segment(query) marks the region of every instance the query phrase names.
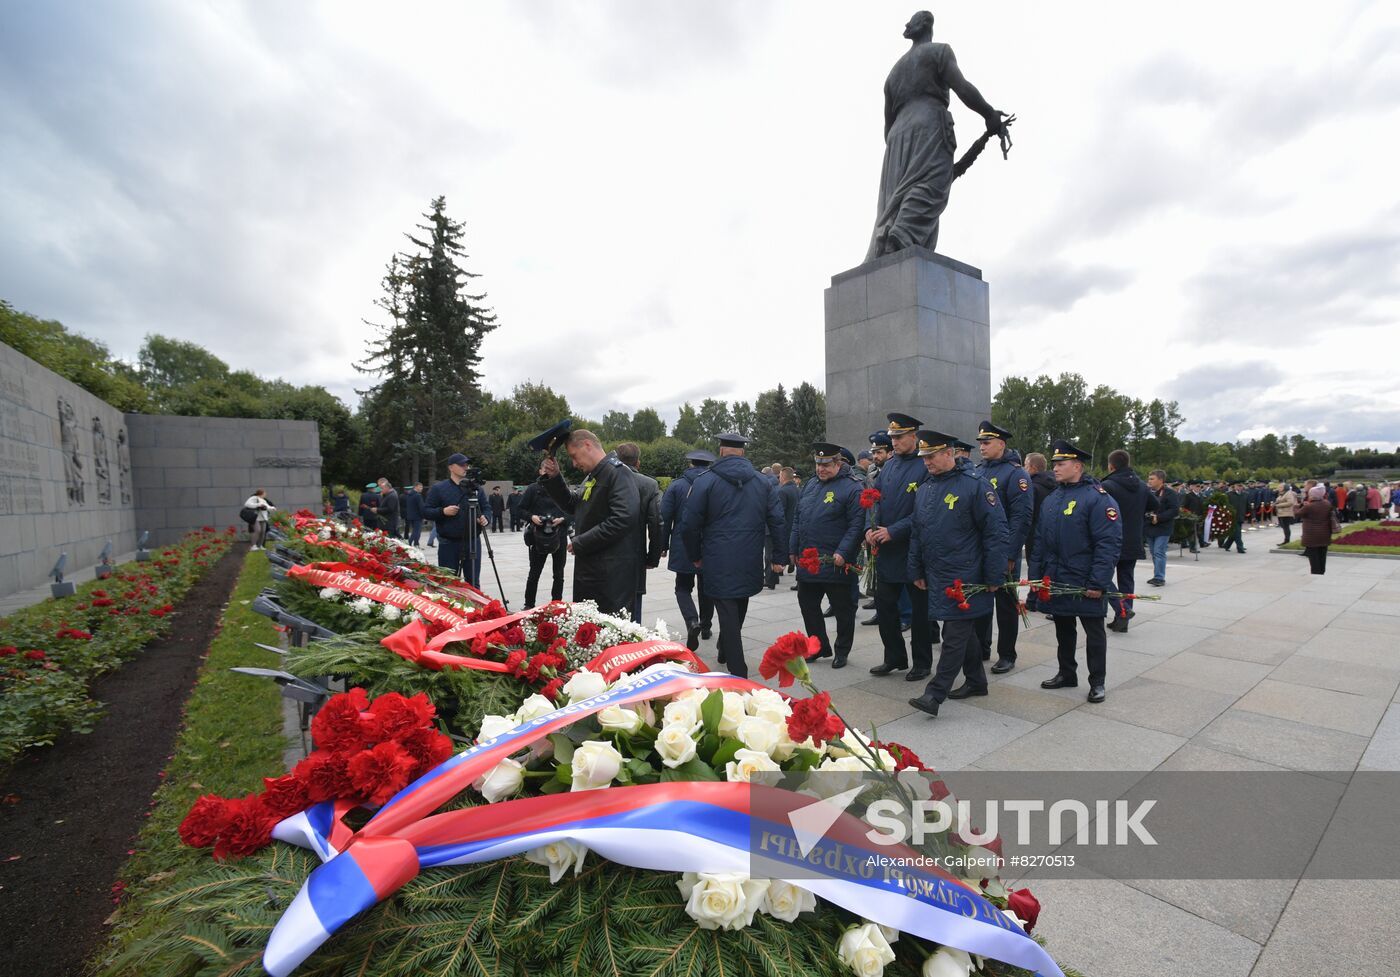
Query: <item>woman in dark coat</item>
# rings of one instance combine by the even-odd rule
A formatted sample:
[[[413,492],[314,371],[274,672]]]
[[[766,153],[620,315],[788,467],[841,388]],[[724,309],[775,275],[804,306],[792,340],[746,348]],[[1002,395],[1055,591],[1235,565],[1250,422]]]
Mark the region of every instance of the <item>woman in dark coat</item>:
[[[1315,575],[1325,575],[1327,551],[1332,537],[1333,508],[1326,496],[1326,489],[1318,484],[1309,490],[1308,499],[1297,511],[1297,520],[1301,527],[1301,541],[1311,566],[1311,573]]]

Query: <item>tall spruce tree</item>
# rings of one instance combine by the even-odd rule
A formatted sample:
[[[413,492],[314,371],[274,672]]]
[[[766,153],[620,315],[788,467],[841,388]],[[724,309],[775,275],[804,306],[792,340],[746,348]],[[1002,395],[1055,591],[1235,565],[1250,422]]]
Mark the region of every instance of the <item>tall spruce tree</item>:
[[[357,369],[380,378],[367,394],[375,406],[374,433],[393,446],[392,460],[398,463],[406,481],[417,481],[424,468],[430,478],[481,402],[481,340],[498,325],[494,313],[482,304],[487,296],[468,291],[468,282],[480,276],[462,267],[468,256],[463,247],[464,225],[445,215],[445,197],[439,196],[408,239],[416,250],[394,256],[384,281],[385,293],[377,303],[389,315],[390,321],[379,325],[380,336]]]

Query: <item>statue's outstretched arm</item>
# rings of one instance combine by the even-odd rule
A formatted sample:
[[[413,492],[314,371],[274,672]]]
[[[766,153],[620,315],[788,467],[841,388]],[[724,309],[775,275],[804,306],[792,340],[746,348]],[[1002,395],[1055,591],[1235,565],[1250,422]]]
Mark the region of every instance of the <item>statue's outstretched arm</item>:
[[[994,131],[1000,128],[1000,121],[1002,114],[991,106],[977,88],[963,76],[955,57],[950,48],[944,69],[945,79],[949,87],[968,108],[982,116],[986,122],[988,129]]]

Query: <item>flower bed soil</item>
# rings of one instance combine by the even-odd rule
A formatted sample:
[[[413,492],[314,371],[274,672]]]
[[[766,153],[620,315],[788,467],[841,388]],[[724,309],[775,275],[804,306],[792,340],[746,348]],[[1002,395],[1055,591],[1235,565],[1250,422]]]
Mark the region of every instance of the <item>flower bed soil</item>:
[[[5,970],[15,974],[78,975],[85,959],[105,937],[105,921],[113,909],[113,883],[140,828],[182,722],[184,705],[243,564],[246,549],[235,545],[198,581],[176,608],[173,632],[151,643],[130,662],[93,682],[92,693],[107,709],[90,734],[65,734],[53,747],[26,754],[0,776],[0,927],[5,932]]]

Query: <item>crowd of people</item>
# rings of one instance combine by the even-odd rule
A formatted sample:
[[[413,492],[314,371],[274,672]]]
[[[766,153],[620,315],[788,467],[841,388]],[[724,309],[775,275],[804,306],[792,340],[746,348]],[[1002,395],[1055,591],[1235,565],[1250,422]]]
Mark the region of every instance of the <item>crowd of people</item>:
[[[717,455],[700,449],[686,455],[688,468],[665,487],[639,470],[639,448],[627,442],[607,451],[596,434],[562,424],[535,440],[546,452],[533,485],[486,491],[461,453],[447,458],[448,477],[425,489],[421,482],[400,492],[384,477],[366,486],[357,506],[360,521],[418,544],[426,524],[440,564],[479,586],[484,534],[521,530],[530,555],[524,606],[536,606],[545,567],[551,565],[549,599],[562,600],[568,557],[574,556],[572,598],[640,621],[648,571],[666,563],[692,651],[718,631],[716,657],[733,675],[749,674],[741,636],[750,598],[791,572],[804,628],[819,643],[814,657],[844,669],[852,649],[858,607],[876,612],[861,624],[878,626],[882,655],[870,674],[926,683],[910,705],[935,717],[944,700],[988,695],[987,667],[998,675],[1015,669],[1020,622],[1032,611],[1054,620],[1058,668],[1043,688],[1078,687],[1080,631],[1090,703],[1105,701],[1107,632],[1126,633],[1134,616],[1138,562],[1151,559],[1150,587],[1166,587],[1170,545],[1245,553],[1245,533],[1277,525],[1287,543],[1296,525],[1313,574],[1325,573],[1328,546],[1343,521],[1385,518],[1400,501],[1400,485],[1309,480],[1301,486],[1258,479],[1172,480],[1159,468],[1140,476],[1124,448],[1109,452],[1103,479],[1090,475],[1091,455],[1067,440],[1056,440],[1048,452],[1018,453],[1010,431],[985,420],[973,444],[924,427],[919,419],[896,411],[860,452],[822,441],[811,446],[813,471],[806,480],[792,467],[775,463],[758,470],[745,455],[750,439],[736,432],[718,436]],[[569,485],[552,452],[561,445],[583,481]],[[330,499],[334,513],[349,520],[352,502],[342,488]]]

